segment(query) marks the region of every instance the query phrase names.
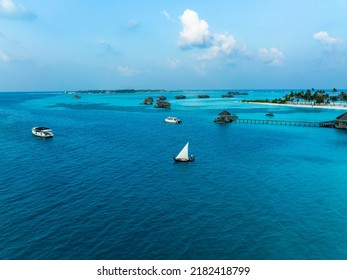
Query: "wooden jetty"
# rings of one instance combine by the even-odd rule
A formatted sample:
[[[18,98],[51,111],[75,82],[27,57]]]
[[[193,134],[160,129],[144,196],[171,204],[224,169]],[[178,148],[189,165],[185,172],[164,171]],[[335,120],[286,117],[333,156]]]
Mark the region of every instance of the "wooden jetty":
[[[297,126],[317,127],[319,127],[321,126],[321,122],[317,122],[299,121],[279,120],[273,120],[265,119],[267,120],[251,119],[242,119],[238,118],[240,119],[234,120],[234,123],[238,123],[255,124],[259,124],[278,125]]]

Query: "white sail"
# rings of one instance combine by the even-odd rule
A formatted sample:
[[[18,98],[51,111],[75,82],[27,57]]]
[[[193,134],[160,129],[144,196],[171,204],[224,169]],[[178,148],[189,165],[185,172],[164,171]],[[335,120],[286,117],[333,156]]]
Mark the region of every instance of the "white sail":
[[[189,142],[188,142],[176,157],[176,159],[180,159],[189,160],[188,149]]]

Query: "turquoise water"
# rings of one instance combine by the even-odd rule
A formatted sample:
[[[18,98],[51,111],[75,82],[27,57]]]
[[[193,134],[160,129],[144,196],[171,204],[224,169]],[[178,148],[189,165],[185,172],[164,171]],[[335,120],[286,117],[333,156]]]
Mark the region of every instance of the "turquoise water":
[[[158,93],[101,95],[87,94],[77,101],[70,95],[59,93],[0,93],[0,157],[0,259],[347,259],[347,210],[346,157],[347,131],[324,128],[245,124],[218,125],[212,121],[224,108],[242,118],[265,119],[265,114],[271,112],[279,120],[325,121],[334,119],[346,111],[322,109],[283,107],[240,103],[241,99],[279,98],[287,91],[250,91],[248,96],[239,96],[233,99],[219,98],[227,91],[178,91],[165,93],[172,105],[171,110],[159,109],[139,104],[145,97],[163,95]],[[178,153],[189,140],[190,152],[196,156],[196,162],[185,164],[174,163],[172,156]],[[52,128],[55,135],[53,139],[38,139],[31,134],[32,126],[47,126]],[[179,125],[166,124],[163,119],[168,116],[177,116],[184,122]],[[211,99],[198,99],[197,94],[208,93]],[[175,100],[174,95],[185,94],[186,100]]]

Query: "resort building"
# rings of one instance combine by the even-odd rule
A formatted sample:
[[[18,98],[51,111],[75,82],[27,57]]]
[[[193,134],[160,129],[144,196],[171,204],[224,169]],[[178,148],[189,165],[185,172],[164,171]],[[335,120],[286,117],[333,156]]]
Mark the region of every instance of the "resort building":
[[[335,124],[335,128],[344,129],[346,129],[347,127],[347,113],[345,113],[341,115],[336,118]]]
[[[234,115],[232,115],[227,111],[225,110],[218,114],[218,117],[214,119],[214,122],[219,123],[231,123],[233,121],[238,119],[238,117]]]

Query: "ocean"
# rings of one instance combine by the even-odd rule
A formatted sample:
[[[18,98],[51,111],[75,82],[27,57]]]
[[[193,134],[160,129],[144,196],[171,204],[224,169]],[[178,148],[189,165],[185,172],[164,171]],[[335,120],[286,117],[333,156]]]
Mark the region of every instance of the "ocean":
[[[80,99],[74,99],[73,95],[60,92],[36,92],[0,93],[0,233],[0,259],[29,260],[104,260],[198,260],[202,259],[221,260],[227,259],[266,260],[328,260],[347,259],[347,156],[347,130],[313,127],[233,123],[229,124],[216,124],[213,120],[221,111],[226,110],[240,118],[265,119],[265,113],[273,113],[276,120],[329,121],[346,112],[342,110],[272,106],[239,102],[243,99],[279,98],[289,91],[269,90],[248,91],[248,95],[231,98],[220,98],[226,91],[192,91],[150,92],[125,94],[82,94]],[[160,109],[140,104],[145,97],[165,95],[171,103],[171,109]],[[174,163],[173,158],[189,140],[191,154],[195,154],[195,161],[188,163]],[[33,126],[46,126],[53,129],[54,138],[42,139],[32,135],[31,130]],[[182,124],[176,125],[163,122],[168,115],[182,118]],[[199,100],[198,95],[205,93],[211,97]],[[187,95],[186,99],[176,100],[175,95]]]

